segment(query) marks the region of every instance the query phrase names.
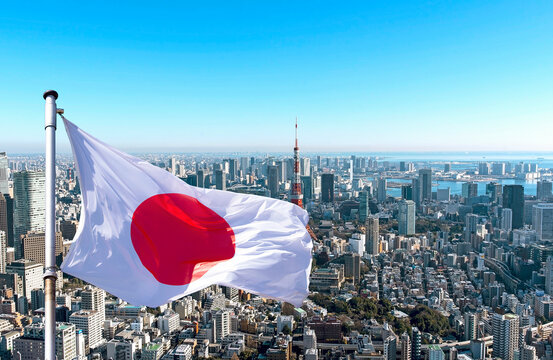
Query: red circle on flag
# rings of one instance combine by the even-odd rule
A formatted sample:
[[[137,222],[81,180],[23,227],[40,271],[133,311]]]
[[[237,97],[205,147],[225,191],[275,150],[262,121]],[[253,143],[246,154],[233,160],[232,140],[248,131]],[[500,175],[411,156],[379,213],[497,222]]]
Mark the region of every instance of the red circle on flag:
[[[218,263],[232,258],[235,253],[235,234],[226,220],[191,196],[175,193],[154,195],[142,202],[136,209],[133,214],[131,226],[131,238],[133,246],[142,263],[160,283],[171,285],[185,285],[201,277],[212,267]]]

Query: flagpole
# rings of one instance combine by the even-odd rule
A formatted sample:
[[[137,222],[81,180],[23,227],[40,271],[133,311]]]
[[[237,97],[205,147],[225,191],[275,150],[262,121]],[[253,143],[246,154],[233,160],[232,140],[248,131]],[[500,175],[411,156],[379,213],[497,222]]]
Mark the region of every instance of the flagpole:
[[[44,274],[45,302],[45,319],[44,330],[45,352],[45,360],[56,360],[55,341],[56,324],[55,317],[55,285],[57,276],[56,272],[55,253],[55,182],[56,175],[55,170],[55,142],[56,120],[57,109],[56,100],[59,94],[53,90],[48,90],[42,95],[46,101],[45,106],[46,159],[45,163],[46,173],[46,205],[45,212],[46,216],[45,229],[45,270]]]

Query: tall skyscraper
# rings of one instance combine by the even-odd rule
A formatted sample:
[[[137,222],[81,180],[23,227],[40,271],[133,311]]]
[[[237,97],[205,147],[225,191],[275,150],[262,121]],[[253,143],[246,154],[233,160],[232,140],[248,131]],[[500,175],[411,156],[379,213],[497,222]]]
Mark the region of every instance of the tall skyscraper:
[[[548,256],[546,261],[544,265],[545,275],[545,292],[550,295],[553,295],[553,256]]]
[[[44,359],[44,323],[34,323],[29,325],[25,326],[23,336],[17,338],[13,340],[13,353],[17,355],[13,358],[28,359]],[[76,347],[76,330],[74,324],[60,322],[56,322],[55,348],[56,352],[56,358],[60,360],[74,359],[77,358]]]
[[[464,336],[464,340],[474,340],[478,338],[478,315],[472,312],[466,312],[464,315],[465,331]]]
[[[377,200],[378,202],[382,202],[386,201],[387,195],[387,179],[383,178],[379,178],[377,182]]]
[[[8,231],[8,212],[7,203],[6,199],[3,194],[0,193],[0,231],[3,231],[5,234],[5,239],[7,243]]]
[[[430,169],[420,169],[419,172],[419,180],[420,192],[421,200],[424,201],[428,201],[432,200],[432,170]]]
[[[238,168],[238,166],[237,159],[232,158],[230,159],[229,160],[229,180],[231,181],[235,181],[237,176]]]
[[[502,185],[494,182],[491,182],[486,185],[486,195],[488,195],[489,196],[492,203],[499,203],[500,199],[502,200]]]
[[[292,183],[291,202],[303,208],[303,196],[301,190],[300,162],[298,140],[297,131],[298,127],[297,123],[297,119],[296,117],[295,132],[295,136],[294,159],[294,175]]]
[[[519,319],[518,315],[510,314],[503,315],[495,313],[492,318],[493,349],[493,356],[498,357],[504,360],[514,360],[515,350],[518,349],[519,333]]]
[[[411,360],[411,343],[409,335],[405,331],[401,336],[401,340],[400,338],[401,344],[401,360]]]
[[[197,186],[201,188],[204,188],[205,186],[205,177],[206,175],[204,170],[203,169],[199,169],[198,171],[197,169]]]
[[[419,360],[423,359],[421,350],[422,344],[422,334],[418,328],[413,326],[412,330],[412,334],[411,338],[412,344],[412,359],[415,360]]]
[[[221,190],[226,190],[226,173],[222,170],[216,170],[215,173],[215,181],[216,189]]]
[[[486,162],[483,162],[479,163],[479,168],[478,166],[479,171],[479,175],[489,175],[490,173],[490,164]]]
[[[334,200],[334,174],[330,173],[325,173],[321,175],[321,201],[324,202],[333,202]]]
[[[13,173],[14,185],[14,235],[16,259],[21,258],[21,240],[20,236],[25,234],[29,231],[38,232],[45,232],[45,172],[32,172],[24,171],[24,172]]]
[[[267,184],[272,198],[277,198],[278,196],[279,183],[278,178],[278,170],[276,166],[272,165],[268,167],[268,176],[267,180],[268,184]]]
[[[369,195],[368,191],[360,191],[359,194],[359,220],[360,222],[364,222],[367,218],[370,212],[369,209]]]
[[[414,200],[413,195],[413,185],[411,184],[405,184],[401,186],[401,195],[402,199],[409,200]]]
[[[545,180],[541,181],[537,181],[537,199],[540,200],[544,200],[553,197],[552,190],[553,183],[550,181]]]
[[[462,183],[462,195],[467,201],[473,198],[478,196],[478,184],[473,182]]]
[[[398,223],[398,231],[400,235],[411,235],[415,234],[415,203],[410,200],[403,200],[399,202]]]
[[[549,241],[553,240],[553,203],[541,203],[533,206],[533,219],[532,223],[533,227],[536,232],[536,236],[538,240],[543,241]]]
[[[524,189],[522,185],[505,185],[503,189],[503,207],[512,209],[512,225],[513,229],[519,229],[523,227],[524,221]]]
[[[34,289],[43,289],[43,264],[37,263],[31,260],[21,259],[12,262],[6,266],[6,273],[11,274],[17,274],[22,281],[23,291],[23,296],[30,298],[31,296],[31,291]]]
[[[506,168],[505,163],[493,163],[492,166],[492,175],[496,175],[500,176],[505,175]]]
[[[366,244],[365,242],[366,247],[365,252],[372,255],[379,255],[379,219],[376,217],[368,217],[366,221]]]
[[[313,176],[312,174],[308,176],[301,176],[302,191],[305,201],[309,201],[313,198],[314,188]]]
[[[536,349],[535,347],[530,345],[524,344],[520,350],[520,360],[537,360]]]
[[[446,173],[450,172],[451,170],[451,163],[444,163],[444,170],[442,170]]]
[[[511,231],[512,229],[512,210],[508,208],[503,208],[501,214],[501,229],[507,231]]]
[[[8,181],[9,173],[9,165],[8,158],[5,152],[0,152],[0,193],[9,195],[9,185]]]
[[[217,310],[213,315],[213,326],[214,338],[215,342],[219,342],[230,333],[230,313],[225,310]]]
[[[6,259],[7,243],[7,239],[6,232],[2,230],[0,230],[0,274],[2,274],[6,272]]]
[[[345,277],[353,280],[354,284],[356,284],[359,282],[360,278],[361,256],[357,253],[347,253],[344,258],[345,263],[344,272]]]
[[[479,222],[479,216],[475,214],[470,213],[465,215],[465,241],[467,242],[471,242],[474,235],[475,236],[477,232],[477,226]]]

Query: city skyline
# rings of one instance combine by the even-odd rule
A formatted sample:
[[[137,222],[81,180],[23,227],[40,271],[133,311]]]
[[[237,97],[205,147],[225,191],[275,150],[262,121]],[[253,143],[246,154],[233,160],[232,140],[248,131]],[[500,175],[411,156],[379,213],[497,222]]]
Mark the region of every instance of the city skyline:
[[[471,1],[455,4],[414,4],[403,2],[394,5],[357,3],[347,8],[321,4],[292,4],[241,6],[218,4],[211,9],[189,5],[169,5],[164,8],[112,6],[108,12],[100,8],[52,7],[38,2],[23,12],[16,5],[8,4],[0,24],[1,38],[11,55],[0,59],[0,66],[6,69],[0,98],[5,112],[0,142],[9,153],[43,151],[42,91],[52,87],[60,93],[59,106],[65,108],[68,118],[108,143],[127,151],[287,151],[293,139],[293,120],[298,115],[301,152],[331,151],[553,151],[547,134],[553,132],[551,95],[553,46],[547,34],[553,33],[553,25],[549,19],[553,5],[546,2],[486,4]],[[66,135],[58,133],[59,151],[69,151]],[[139,19],[148,14],[147,23]]]

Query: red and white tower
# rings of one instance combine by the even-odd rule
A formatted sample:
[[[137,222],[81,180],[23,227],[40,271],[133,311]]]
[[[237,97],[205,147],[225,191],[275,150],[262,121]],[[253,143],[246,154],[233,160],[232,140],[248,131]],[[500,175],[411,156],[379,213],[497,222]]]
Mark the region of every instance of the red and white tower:
[[[303,208],[303,200],[302,202],[303,196],[301,190],[300,164],[297,130],[297,118],[296,116],[295,132],[295,136],[294,159],[294,174],[292,188],[291,198],[291,202]]]

